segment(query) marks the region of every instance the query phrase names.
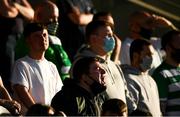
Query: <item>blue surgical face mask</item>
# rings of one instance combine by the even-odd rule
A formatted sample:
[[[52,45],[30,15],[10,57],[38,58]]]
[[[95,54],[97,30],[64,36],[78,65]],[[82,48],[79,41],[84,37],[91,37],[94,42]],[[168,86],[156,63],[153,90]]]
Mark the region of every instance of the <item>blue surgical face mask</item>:
[[[115,41],[114,37],[106,36],[104,40],[104,43],[103,48],[105,52],[109,52],[113,50],[115,46]]]
[[[52,35],[56,35],[57,30],[59,25],[58,22],[53,22],[47,25],[48,33]]]
[[[143,71],[146,71],[150,69],[151,67],[152,69],[152,64],[153,60],[152,57],[146,56],[143,58],[141,65],[140,63],[140,66]]]

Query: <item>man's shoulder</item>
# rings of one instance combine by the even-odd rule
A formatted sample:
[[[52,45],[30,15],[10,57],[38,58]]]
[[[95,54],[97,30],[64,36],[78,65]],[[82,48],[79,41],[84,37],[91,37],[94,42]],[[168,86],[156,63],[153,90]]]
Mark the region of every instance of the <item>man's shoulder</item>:
[[[177,69],[174,67],[164,62],[163,61],[160,65],[160,66],[157,67],[153,73],[152,77],[155,79],[160,78],[160,77],[163,78],[168,78],[173,76],[177,73]]]
[[[49,40],[50,44],[57,45],[61,46],[62,44],[60,38],[58,38],[58,37],[53,35],[49,35]]]
[[[134,39],[127,37],[123,40],[122,44],[125,45],[127,45],[132,43]]]
[[[69,81],[66,81],[65,80],[64,85],[60,91],[56,94],[54,98],[56,99],[54,100],[60,100],[58,99],[66,100],[70,100],[68,101],[72,100],[70,101],[75,100],[81,98],[85,97],[84,96],[83,89],[74,83],[72,82],[74,81],[70,81],[72,79],[69,79]]]
[[[47,61],[46,57],[44,61],[48,63],[50,66],[55,67],[56,66],[53,62],[48,60]]]
[[[75,60],[76,60],[83,57],[94,57],[99,56],[93,52],[90,48],[89,45],[85,45],[87,44],[83,45],[82,45],[75,56]]]
[[[159,73],[164,70],[170,70],[170,68],[168,64],[164,62],[163,62],[154,70],[153,75]]]
[[[23,56],[25,57],[22,57],[18,59],[15,61],[15,65],[18,64],[22,64],[29,63],[31,61],[29,57],[27,56]]]

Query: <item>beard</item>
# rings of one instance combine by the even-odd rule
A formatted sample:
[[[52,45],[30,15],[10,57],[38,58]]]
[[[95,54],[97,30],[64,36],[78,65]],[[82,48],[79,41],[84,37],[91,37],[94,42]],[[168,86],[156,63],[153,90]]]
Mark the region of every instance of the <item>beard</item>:
[[[179,64],[180,62],[180,50],[178,51],[173,52],[175,53],[171,53],[171,57],[175,62]]]

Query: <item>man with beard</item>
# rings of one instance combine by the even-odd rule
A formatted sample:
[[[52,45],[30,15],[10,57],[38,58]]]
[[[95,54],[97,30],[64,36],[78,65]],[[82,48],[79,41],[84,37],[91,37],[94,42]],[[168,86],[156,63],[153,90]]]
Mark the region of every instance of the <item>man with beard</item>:
[[[153,46],[155,51],[153,57],[153,63],[152,70],[150,70],[150,74],[152,74],[153,70],[160,64],[162,60],[163,54],[161,50],[160,39],[155,37],[152,38],[153,31],[158,28],[161,27],[167,27],[176,28],[171,22],[163,17],[148,13],[149,12],[143,11],[136,11],[132,13],[129,18],[129,25],[128,23],[129,29],[129,35],[122,43],[120,55],[120,60],[121,64],[129,64],[130,66],[130,59],[129,52],[130,46],[133,40],[134,40],[138,39],[143,38],[150,41]]]
[[[141,39],[137,39],[132,42],[130,49],[130,55],[131,65],[122,65],[122,69],[126,80],[127,82],[128,89],[131,95],[132,96],[128,106],[128,112],[130,116],[131,114],[132,113],[137,112],[137,111],[145,113],[150,113],[152,116],[157,117],[161,116],[158,91],[156,83],[148,73],[148,71],[152,66],[153,57],[152,59],[153,52],[153,48],[150,42],[146,40]],[[140,112],[139,115],[136,116],[141,116]],[[155,103],[155,107],[154,105]]]
[[[180,31],[173,30],[168,32],[164,35],[163,34],[161,45],[162,45],[162,49],[164,49],[166,53],[166,57],[162,64],[154,71],[153,76],[158,86],[160,98],[161,109],[163,113],[164,116],[176,116],[180,115],[180,105],[179,101],[180,97],[179,90],[180,92]]]
[[[105,70],[101,66],[100,62],[102,62],[100,58],[90,57],[86,57],[84,58],[79,59],[75,65],[73,70],[74,78],[72,79],[66,79],[64,83],[64,85],[61,91],[57,93],[53,99],[52,100],[51,106],[57,111],[62,111],[68,116],[96,116],[100,115],[100,107],[103,103],[103,99],[97,95],[106,90],[105,76],[106,74]]]

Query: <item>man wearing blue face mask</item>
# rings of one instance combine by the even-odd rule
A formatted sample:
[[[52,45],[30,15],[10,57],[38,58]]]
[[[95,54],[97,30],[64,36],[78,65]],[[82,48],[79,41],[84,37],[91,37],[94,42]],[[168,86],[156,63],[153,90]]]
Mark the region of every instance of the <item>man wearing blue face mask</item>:
[[[47,60],[51,61],[55,64],[62,79],[63,80],[68,77],[69,77],[69,70],[71,66],[71,62],[67,54],[64,50],[62,46],[61,41],[56,35],[57,30],[58,26],[58,23],[59,11],[56,5],[53,3],[49,1],[45,1],[36,7],[34,17],[34,22],[36,22],[47,26],[47,28],[49,36],[49,46],[47,50],[46,51],[45,56]],[[23,47],[25,44],[21,38],[18,43],[16,47],[16,59],[21,57],[25,55],[28,51],[27,49],[26,51],[26,47]],[[25,51],[22,51],[23,50]]]
[[[129,64],[130,66],[130,60],[129,51],[132,41],[138,39],[143,38],[150,41],[156,51],[154,52],[153,59],[153,63],[152,68],[149,73],[152,74],[153,70],[161,63],[164,56],[164,52],[161,49],[160,39],[156,37],[152,37],[153,31],[158,28],[160,27],[164,27],[176,28],[171,22],[163,17],[148,13],[149,12],[143,11],[136,11],[132,13],[129,18],[129,25],[128,23],[129,29],[129,35],[122,43],[120,55],[120,62],[123,64]]]
[[[107,80],[107,87],[106,92],[102,94],[106,99],[113,98],[117,98],[123,100],[126,104],[125,92],[126,88],[125,81],[123,74],[120,67],[111,60],[110,59],[110,54],[114,48],[115,44],[115,40],[114,39],[112,30],[111,26],[113,26],[109,23],[104,21],[93,21],[89,23],[86,28],[86,44],[80,48],[76,56],[75,55],[75,60],[72,66],[72,70],[74,69],[73,67],[77,62],[80,59],[78,58],[90,57],[88,56],[94,57],[98,57],[102,58],[102,60],[106,62],[102,63],[102,66],[107,73],[105,80]],[[72,77],[74,77],[72,73]]]
[[[131,65],[121,65],[125,78],[127,82],[128,89],[132,97],[131,98],[130,103],[128,103],[129,108],[128,111],[130,116],[132,112],[137,111],[141,111],[147,113],[151,113],[152,116],[157,116],[157,117],[161,115],[159,100],[158,90],[155,82],[149,74],[148,76],[148,71],[152,66],[152,60],[153,48],[150,42],[142,39],[138,39],[133,41],[130,47],[130,55]],[[136,115],[139,116],[141,115]]]

